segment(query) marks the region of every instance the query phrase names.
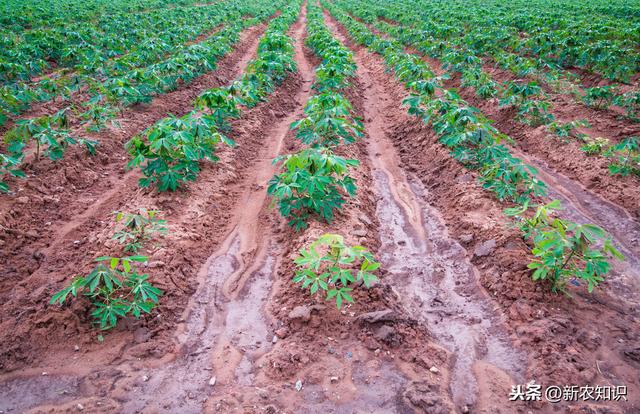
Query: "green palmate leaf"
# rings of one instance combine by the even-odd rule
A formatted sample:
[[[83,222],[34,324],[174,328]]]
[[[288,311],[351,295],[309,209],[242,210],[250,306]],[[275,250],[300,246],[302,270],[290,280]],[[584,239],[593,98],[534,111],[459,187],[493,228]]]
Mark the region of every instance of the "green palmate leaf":
[[[530,217],[524,215],[527,210],[523,210],[514,214],[525,237],[533,242],[532,254],[536,257],[527,267],[533,271],[532,276],[533,280],[550,280],[553,292],[560,290],[567,293],[566,287],[567,281],[571,280],[573,284],[579,284],[580,280],[586,282],[589,293],[602,281],[611,268],[607,256],[622,260],[622,256],[613,245],[610,238],[602,228],[589,224],[580,224],[554,217],[553,212],[561,207],[559,201],[555,200],[547,205],[538,206],[534,214]]]
[[[353,302],[353,298],[347,293],[352,291],[351,286],[360,281],[368,288],[378,279],[373,273],[379,268],[380,264],[374,260],[373,255],[361,246],[349,246],[345,244],[342,236],[335,234],[324,234],[316,239],[307,249],[300,249],[300,255],[293,260],[298,268],[293,279],[293,283],[300,283],[303,289],[308,288],[313,296],[321,289],[327,292],[327,300],[332,299],[336,301],[336,305],[340,308],[344,302]],[[357,270],[356,277],[353,273]]]
[[[52,296],[50,303],[64,304],[70,294],[75,297],[81,292],[91,301],[94,308],[92,314],[101,329],[109,329],[115,326],[118,319],[130,314],[139,317],[141,312],[149,313],[158,302],[163,292],[148,281],[148,274],[140,275],[134,268],[135,263],[144,262],[148,259],[144,256],[115,257],[103,256],[96,259],[99,263],[87,276],[74,278],[70,285]],[[117,214],[118,221],[128,216]],[[133,301],[129,302],[127,298],[133,297]],[[136,222],[133,220],[128,223]]]
[[[343,191],[352,196],[355,192],[355,185],[352,179],[348,176],[349,167],[357,165],[357,161],[344,159],[335,155],[328,149],[320,150],[311,148],[281,158],[277,161],[282,162],[281,173],[274,176],[268,183],[268,194],[274,197],[274,202],[278,203],[280,213],[285,217],[291,218],[290,224],[300,228],[306,228],[306,219],[314,214],[329,222],[333,219],[334,211],[342,206],[345,201],[341,191]]]

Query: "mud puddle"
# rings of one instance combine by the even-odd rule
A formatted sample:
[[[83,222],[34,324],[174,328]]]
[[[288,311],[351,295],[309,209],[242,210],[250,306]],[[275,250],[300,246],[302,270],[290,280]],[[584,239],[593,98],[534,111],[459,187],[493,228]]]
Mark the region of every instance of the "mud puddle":
[[[55,402],[56,403],[63,403],[78,398],[84,394],[82,381],[78,376],[64,375],[43,375],[42,376],[25,378],[17,378],[0,384],[0,413],[20,413],[38,405]]]
[[[270,292],[271,282],[270,278],[276,261],[270,254],[266,256],[257,270],[248,275],[244,288],[247,293],[237,300],[224,294],[224,285],[228,279],[239,273],[244,273],[240,236],[236,228],[227,239],[220,250],[212,256],[202,270],[200,287],[192,298],[191,310],[178,336],[180,352],[176,360],[158,368],[141,370],[129,388],[125,387],[130,394],[136,394],[135,398],[127,398],[121,408],[126,412],[136,412],[143,409],[176,410],[185,413],[199,413],[209,396],[214,394],[221,384],[218,378],[226,378],[235,372],[238,384],[251,385],[253,361],[270,349],[269,333],[266,319],[262,310]],[[233,346],[233,353],[241,357],[225,361],[224,366],[217,363],[219,349],[229,353],[229,346]]]
[[[386,413],[397,413],[414,412],[403,402],[402,393],[409,381],[398,370],[392,362],[379,360],[370,360],[368,361],[359,361],[350,366],[350,371],[346,372],[346,376],[336,383],[305,385],[302,390],[304,406],[297,409],[295,413],[336,413],[340,414],[363,413],[381,414]],[[330,361],[326,364],[331,366]]]
[[[375,78],[373,64],[359,51],[356,55],[359,78],[365,91],[365,120],[375,191],[379,197],[376,212],[380,226],[382,267],[388,272],[385,279],[401,297],[408,313],[425,325],[439,343],[453,353],[454,357],[449,386],[453,401],[461,409],[490,401],[495,404],[503,399],[512,384],[522,383],[527,367],[526,356],[514,348],[508,336],[500,326],[503,323],[493,311],[491,300],[483,294],[479,284],[477,271],[469,261],[466,250],[448,234],[444,220],[436,210],[424,202],[428,197],[427,191],[418,179],[409,179],[401,165],[394,146],[386,137],[384,110],[396,105],[381,82]],[[503,380],[491,382],[484,376],[476,373],[488,370]]]
[[[440,343],[454,353],[455,359],[452,369],[450,387],[454,402],[460,407],[466,406],[471,407],[476,403],[479,390],[478,381],[484,380],[474,376],[474,365],[480,361],[506,373],[512,380],[513,384],[523,381],[526,368],[526,357],[514,349],[506,334],[498,328],[500,322],[490,309],[490,302],[479,293],[476,271],[468,261],[466,251],[454,240],[450,238],[442,219],[435,210],[422,204],[422,217],[426,238],[419,237],[423,229],[416,229],[411,225],[399,203],[392,197],[387,176],[378,170],[375,175],[375,184],[381,197],[377,209],[378,218],[381,224],[382,262],[391,275],[390,282],[399,295],[405,299],[405,305],[411,314],[424,323]],[[425,190],[417,180],[412,180],[411,184],[416,202],[425,198]]]

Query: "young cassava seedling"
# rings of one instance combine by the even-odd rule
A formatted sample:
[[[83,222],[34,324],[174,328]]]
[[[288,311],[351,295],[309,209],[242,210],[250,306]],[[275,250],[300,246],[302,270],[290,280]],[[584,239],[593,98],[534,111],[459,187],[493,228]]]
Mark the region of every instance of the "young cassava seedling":
[[[94,260],[99,263],[88,275],[75,277],[70,285],[53,295],[49,304],[64,304],[69,296],[76,297],[81,294],[89,298],[93,308],[92,315],[100,329],[107,330],[116,326],[118,319],[131,315],[138,319],[144,313],[150,313],[157,304],[163,292],[148,282],[149,275],[138,273],[135,267],[136,262],[146,262],[148,257],[142,256],[116,257],[104,256]]]
[[[609,235],[600,227],[590,224],[580,224],[555,217],[553,213],[562,207],[557,199],[547,204],[538,206],[533,216],[528,217],[523,214],[530,208],[527,201],[521,206],[505,210],[506,215],[517,216],[519,221],[518,225],[525,239],[532,241],[533,247],[532,252],[535,258],[527,267],[533,271],[533,280],[550,280],[552,292],[561,291],[567,293],[566,283],[570,281],[578,286],[580,280],[586,282],[590,293],[603,280],[610,269],[607,255],[621,260],[625,259],[621,253],[615,248]]]
[[[166,222],[158,217],[158,211],[141,208],[138,213],[116,212],[116,220],[121,226],[114,234],[113,239],[124,245],[124,251],[136,253],[143,245],[143,243],[151,239],[155,233],[164,234],[168,230],[165,226]]]
[[[326,293],[326,300],[335,300],[336,305],[339,309],[344,302],[355,302],[350,294],[356,284],[362,283],[368,289],[378,278],[372,273],[380,267],[380,263],[376,262],[372,254],[362,246],[346,246],[343,236],[336,234],[324,234],[310,244],[309,249],[301,249],[300,254],[294,261],[298,268],[293,279],[293,283],[299,283],[303,289],[308,288],[312,296],[318,292]]]

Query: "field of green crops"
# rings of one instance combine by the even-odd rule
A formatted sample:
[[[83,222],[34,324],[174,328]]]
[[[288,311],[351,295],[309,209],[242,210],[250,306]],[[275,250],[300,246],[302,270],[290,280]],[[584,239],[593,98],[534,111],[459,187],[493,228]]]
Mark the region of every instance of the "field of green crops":
[[[640,413],[640,79],[640,2],[636,0],[591,1],[363,0],[83,0],[0,0],[0,412],[207,412],[546,413]]]

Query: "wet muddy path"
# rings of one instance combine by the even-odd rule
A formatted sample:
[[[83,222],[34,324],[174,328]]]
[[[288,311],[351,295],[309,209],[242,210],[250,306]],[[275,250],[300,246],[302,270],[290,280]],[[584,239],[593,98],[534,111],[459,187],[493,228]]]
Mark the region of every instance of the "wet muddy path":
[[[396,106],[393,98],[385,93],[385,86],[371,75],[371,67],[364,52],[360,49],[355,55],[358,71],[359,85],[364,91],[364,117],[374,184],[378,200],[376,212],[380,224],[381,260],[388,273],[385,279],[402,298],[408,313],[426,325],[438,342],[454,354],[449,387],[453,400],[459,409],[470,409],[481,399],[488,401],[501,398],[505,390],[483,386],[482,390],[490,394],[479,396],[480,390],[478,383],[486,381],[486,370],[490,371],[504,382],[503,388],[522,381],[526,370],[526,358],[519,350],[515,349],[489,299],[481,293],[477,271],[469,261],[467,251],[448,234],[445,222],[435,208],[426,203],[426,190],[420,181],[405,171],[385,128],[385,119],[381,114],[390,106]],[[334,34],[345,41],[334,26]],[[481,364],[485,370],[475,371]]]

